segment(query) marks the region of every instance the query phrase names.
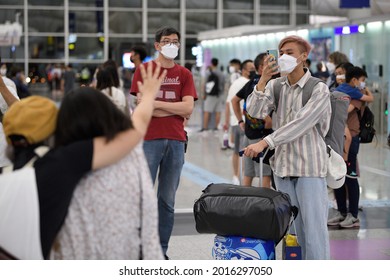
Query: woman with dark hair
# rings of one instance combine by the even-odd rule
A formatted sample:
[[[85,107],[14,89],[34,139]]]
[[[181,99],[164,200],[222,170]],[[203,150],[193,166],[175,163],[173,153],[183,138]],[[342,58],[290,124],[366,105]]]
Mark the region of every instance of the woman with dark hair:
[[[57,238],[57,242],[53,248],[52,256],[55,259],[162,259],[162,251],[159,241],[157,217],[157,200],[153,190],[151,178],[142,147],[141,142],[123,159],[115,164],[92,172],[83,177],[76,188],[71,202],[66,220]],[[71,93],[64,98],[58,116],[56,134],[56,144],[60,146],[94,137],[105,136],[108,142],[118,133],[132,127],[131,120],[122,112],[103,94],[92,88],[84,87]]]
[[[129,111],[125,109],[127,105],[126,98],[123,92],[118,88],[115,85],[114,79],[110,67],[106,68],[103,68],[99,69],[96,76],[97,80],[96,89],[100,90],[103,93],[122,111],[126,113]]]
[[[0,257],[23,259],[48,259],[56,237],[62,226],[67,215],[74,191],[81,178],[90,171],[98,170],[122,160],[126,162],[128,153],[134,158],[138,165],[132,170],[126,169],[126,173],[130,172],[133,176],[129,181],[119,183],[120,188],[129,188],[125,186],[130,181],[139,182],[128,197],[130,201],[114,216],[106,214],[96,214],[97,219],[105,220],[107,229],[118,220],[125,220],[121,216],[129,212],[125,207],[135,207],[131,203],[140,205],[138,211],[134,212],[137,217],[125,217],[135,223],[127,230],[138,233],[143,213],[147,213],[142,220],[142,229],[139,236],[129,236],[132,240],[127,243],[135,245],[126,247],[132,258],[140,258],[138,250],[142,238],[142,245],[148,248],[152,247],[154,226],[152,198],[144,201],[139,194],[142,190],[142,198],[146,197],[151,185],[148,172],[146,177],[142,172],[145,168],[142,162],[143,154],[139,151],[153,112],[155,99],[162,82],[166,76],[166,70],[162,71],[159,64],[154,72],[150,65],[146,70],[142,64],[141,69],[143,82],[139,84],[143,96],[132,116],[133,128],[125,121],[111,129],[112,122],[123,113],[115,113],[116,108],[111,102],[105,101],[112,106],[102,110],[92,107],[90,103],[75,101],[76,107],[66,101],[61,114],[63,120],[65,109],[73,114],[73,123],[89,120],[103,122],[102,133],[92,133],[88,139],[77,130],[76,138],[69,132],[63,133],[65,140],[57,141],[57,147],[44,154],[40,146],[50,139],[56,129],[58,110],[55,103],[47,98],[35,95],[13,103],[4,115],[3,124],[5,135],[10,146],[12,146],[13,167],[8,168],[7,173],[0,175],[0,229]],[[115,255],[110,251],[103,257],[119,258],[123,256],[114,241],[111,245],[116,249]],[[161,252],[143,252],[143,258],[161,258]],[[106,233],[91,222],[91,232]],[[96,131],[93,125],[84,124],[81,128],[90,127],[92,132]],[[65,121],[68,126],[72,119],[70,115],[66,115]],[[105,118],[111,113],[116,114],[110,122]],[[111,207],[116,209],[119,204],[111,199]],[[84,255],[85,258],[97,258],[96,255]],[[143,209],[148,206],[147,211],[140,212],[141,204]],[[104,97],[101,93],[95,91],[94,96],[98,95]],[[74,137],[75,142],[67,142]],[[118,191],[118,187],[113,186],[113,190]],[[147,188],[140,188],[147,183]],[[90,211],[87,207],[83,211]],[[115,232],[115,236],[121,236]]]

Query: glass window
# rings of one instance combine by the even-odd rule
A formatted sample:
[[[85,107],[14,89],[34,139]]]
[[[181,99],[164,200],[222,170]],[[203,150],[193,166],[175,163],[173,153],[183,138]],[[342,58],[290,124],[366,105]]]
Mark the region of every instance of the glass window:
[[[261,14],[260,17],[260,24],[265,25],[289,25],[289,14],[273,14],[267,13],[269,14]]]
[[[69,33],[91,33],[104,32],[104,22],[103,11],[69,11]]]
[[[252,25],[253,23],[253,13],[224,13],[223,23],[223,27],[229,27],[241,25]]]
[[[148,7],[151,8],[179,8],[180,6],[180,0],[154,0],[152,1],[148,1]]]
[[[224,0],[223,3],[223,7],[224,9],[228,9],[239,10],[239,9],[252,10],[254,9],[254,4],[253,0],[243,0],[239,1],[233,0]]]
[[[142,13],[140,12],[119,12],[115,11],[117,12],[110,12],[109,15],[109,27],[110,33],[142,33]]]
[[[0,0],[0,5],[10,5],[11,3],[9,2],[12,2],[12,6],[13,5],[22,5],[24,4],[24,0],[11,0],[13,1],[7,0]]]
[[[30,5],[39,6],[64,6],[64,0],[28,0],[28,4]]]
[[[94,1],[88,0],[69,0],[69,6],[86,7],[103,7],[104,5],[104,0],[92,0]]]
[[[1,24],[3,24],[7,21],[9,21],[11,23],[15,22],[17,13],[19,13],[19,22],[23,27],[24,23],[24,14],[22,9],[0,9],[0,19]]]
[[[186,3],[186,9],[216,9],[217,7],[217,0],[187,0]]]
[[[263,10],[274,10],[278,11],[283,10],[289,10],[290,6],[290,0],[260,0],[260,9]]]
[[[296,17],[296,24],[299,25],[308,24],[309,22],[309,15],[307,14],[297,14]]]
[[[142,0],[109,0],[109,7],[118,7],[135,8],[141,8],[142,6]]]
[[[0,50],[2,63],[8,63],[6,62],[13,63],[13,59],[24,59],[24,37],[21,37],[20,41],[20,45],[14,47],[10,46],[0,46]]]
[[[75,42],[74,49],[69,52],[69,57],[73,59],[83,59],[94,60],[103,59],[103,42],[100,41],[98,37],[93,37],[89,38],[85,37],[77,37],[77,41]]]
[[[196,59],[196,58],[192,53],[192,48],[197,46],[198,42],[199,41],[195,38],[188,38],[186,39],[185,54],[185,59],[187,60],[191,60],[195,61]],[[183,49],[182,50],[183,52]]]
[[[29,25],[29,32],[64,32],[64,11],[58,10],[49,11],[47,10],[29,10],[28,13],[29,19],[28,17]]]
[[[186,16],[186,30],[187,34],[196,34],[201,31],[204,31],[216,29],[217,25],[217,17],[216,13],[198,13],[192,12],[194,13],[187,13]]]
[[[309,0],[296,0],[296,4],[299,5],[308,6],[309,4]]]
[[[42,36],[30,36],[29,39],[29,58],[37,58],[41,59],[44,58],[55,59],[59,59],[64,58],[64,37]]]
[[[148,12],[148,33],[151,34],[155,34],[156,31],[160,28],[164,26],[170,26],[179,30],[180,22],[180,14],[178,13],[153,12],[152,12]]]

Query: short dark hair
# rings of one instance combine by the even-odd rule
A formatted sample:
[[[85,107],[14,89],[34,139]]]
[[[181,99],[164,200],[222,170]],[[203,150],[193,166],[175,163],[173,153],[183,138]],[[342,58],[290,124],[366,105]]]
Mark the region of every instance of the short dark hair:
[[[236,64],[241,65],[241,61],[238,59],[236,58],[232,58],[234,59],[231,59],[229,63],[232,64]]]
[[[335,69],[340,68],[344,69],[346,73],[350,68],[354,67],[354,65],[352,63],[348,62],[343,62],[345,63],[341,63],[337,65]]]
[[[91,87],[81,87],[66,94],[63,100],[58,114],[55,135],[55,142],[56,146],[63,146],[78,141],[86,140],[101,136],[105,136],[108,141],[112,140],[117,133],[133,127],[130,118],[117,108],[109,98],[99,91]]]
[[[147,52],[145,48],[146,47],[140,46],[135,46],[133,47],[132,47],[131,51],[132,51],[140,56],[140,60],[142,61],[146,58],[147,54]]]
[[[358,79],[362,77],[368,77],[366,71],[363,69],[359,67],[353,66],[355,67],[350,67],[346,72],[346,83],[348,83],[354,78]]]
[[[216,58],[212,58],[211,60],[211,64],[214,66],[217,66],[219,62],[220,61]]]
[[[246,60],[245,60],[241,63],[240,68],[240,70],[243,70],[248,63],[253,63],[253,60],[248,59]]]
[[[264,58],[267,54],[264,52],[265,53],[261,53],[257,55],[254,61],[254,64],[255,66],[257,72],[259,67],[264,61]]]
[[[177,34],[179,41],[181,37],[180,35],[180,32],[175,29],[176,28],[170,27],[165,26],[157,30],[155,34],[155,42],[160,42],[162,37],[164,36],[168,36],[173,34]]]

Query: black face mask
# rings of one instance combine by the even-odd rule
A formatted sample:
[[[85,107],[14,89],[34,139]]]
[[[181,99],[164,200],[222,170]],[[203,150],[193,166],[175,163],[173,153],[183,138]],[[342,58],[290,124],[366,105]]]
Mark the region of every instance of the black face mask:
[[[256,71],[250,71],[249,74],[249,79],[253,79],[256,75]]]

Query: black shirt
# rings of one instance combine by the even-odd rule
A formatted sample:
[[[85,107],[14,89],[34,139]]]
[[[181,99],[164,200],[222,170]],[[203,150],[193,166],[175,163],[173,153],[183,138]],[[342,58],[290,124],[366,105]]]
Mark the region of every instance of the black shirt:
[[[271,129],[264,129],[264,121],[262,120],[251,118],[246,111],[246,101],[248,97],[253,91],[254,88],[258,82],[261,76],[257,75],[253,78],[244,85],[244,87],[235,95],[241,99],[244,99],[244,104],[245,126],[245,135],[251,140],[255,139],[259,139],[264,137],[272,133],[274,131]]]

